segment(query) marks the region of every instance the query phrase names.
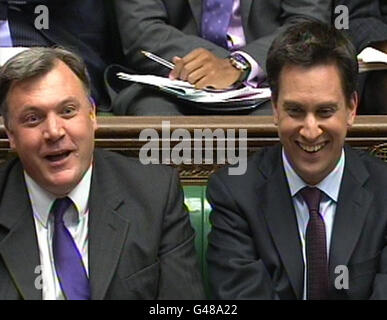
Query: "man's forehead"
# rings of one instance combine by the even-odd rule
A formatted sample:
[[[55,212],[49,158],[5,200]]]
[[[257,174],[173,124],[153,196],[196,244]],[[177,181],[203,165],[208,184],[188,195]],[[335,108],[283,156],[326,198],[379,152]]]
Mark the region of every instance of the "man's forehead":
[[[311,66],[285,65],[279,76],[279,96],[283,91],[284,87],[287,89],[291,88],[300,92],[310,90],[313,94],[313,90],[319,87],[322,89],[333,90],[340,89],[344,95],[344,90],[340,71],[335,63],[328,63],[326,64],[319,64]]]
[[[282,69],[280,73],[280,76],[291,72],[292,73],[300,73],[304,74],[309,73],[321,72],[321,70],[327,70],[334,71],[339,77],[340,75],[340,70],[335,62],[323,62],[315,64],[306,66],[295,64],[285,64]]]
[[[74,88],[79,85],[80,87],[84,88],[82,82],[74,72],[65,63],[58,59],[54,63],[53,67],[41,74],[38,74],[28,78],[21,80],[15,81],[12,83],[8,92],[8,99],[14,91],[18,91],[18,95],[20,92],[38,91],[36,92],[48,90],[52,87],[50,84],[54,85],[63,82],[64,85],[59,87],[62,89],[66,88],[68,84],[75,85]],[[88,95],[85,89],[86,98]]]

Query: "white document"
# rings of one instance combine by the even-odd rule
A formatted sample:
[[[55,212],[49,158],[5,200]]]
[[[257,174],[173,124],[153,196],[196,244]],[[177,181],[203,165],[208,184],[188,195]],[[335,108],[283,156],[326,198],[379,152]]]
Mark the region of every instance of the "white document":
[[[359,65],[359,72],[364,72],[368,71],[381,70],[387,69],[387,54],[381,51],[371,47],[366,47],[357,56]]]
[[[4,65],[6,62],[7,61],[14,56],[23,51],[28,49],[30,48],[22,47],[0,47],[0,66]]]
[[[254,88],[247,86],[237,89],[215,90],[209,89],[201,90],[195,89],[193,85],[187,82],[178,80],[172,80],[166,77],[163,77],[151,75],[133,75],[120,72],[116,75],[121,79],[155,86],[161,90],[172,94],[187,100],[200,103],[211,103],[234,102],[267,99],[271,97],[271,92],[269,88]]]

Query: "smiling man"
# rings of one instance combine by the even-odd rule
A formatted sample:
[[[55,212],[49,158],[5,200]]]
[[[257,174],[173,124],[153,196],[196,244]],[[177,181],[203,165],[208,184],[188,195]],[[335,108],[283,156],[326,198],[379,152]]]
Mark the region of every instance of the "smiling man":
[[[387,164],[365,153],[353,150],[344,143],[348,128],[353,124],[358,102],[356,87],[357,64],[355,51],[348,39],[335,29],[317,22],[308,22],[294,25],[274,40],[268,54],[267,69],[271,89],[274,117],[281,143],[258,152],[250,158],[246,174],[242,176],[230,176],[223,169],[211,177],[208,188],[208,198],[213,210],[211,216],[212,228],[207,256],[210,281],[215,298],[227,299],[387,299],[387,197]]]
[[[195,299],[204,297],[202,285],[194,248],[194,234],[189,221],[189,217],[183,208],[183,197],[177,174],[173,169],[161,166],[143,166],[138,161],[113,153],[94,149],[94,135],[97,125],[93,101],[90,97],[90,82],[84,63],[75,55],[63,49],[35,48],[23,52],[8,61],[0,70],[0,99],[6,131],[12,148],[17,152],[18,158],[5,163],[0,169],[0,299],[69,299],[74,300],[97,299]]]

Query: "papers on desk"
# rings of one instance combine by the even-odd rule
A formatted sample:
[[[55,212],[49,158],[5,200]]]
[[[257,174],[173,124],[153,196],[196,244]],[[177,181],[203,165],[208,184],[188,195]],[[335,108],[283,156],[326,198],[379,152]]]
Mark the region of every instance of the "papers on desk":
[[[157,87],[162,91],[178,96],[180,98],[194,102],[210,104],[211,103],[217,104],[218,103],[241,102],[262,100],[266,100],[270,98],[271,92],[269,88],[254,88],[247,86],[238,89],[216,90],[209,89],[201,90],[194,89],[194,86],[187,82],[178,80],[174,80],[164,77],[149,75],[134,75],[120,72],[116,75],[121,79],[140,83]]]
[[[29,48],[23,47],[0,47],[0,66],[4,65],[9,59],[21,52],[28,49]]]
[[[359,68],[359,72],[363,72],[379,70],[387,70],[387,54],[379,50],[369,47],[367,47],[361,51],[357,57],[358,58]]]

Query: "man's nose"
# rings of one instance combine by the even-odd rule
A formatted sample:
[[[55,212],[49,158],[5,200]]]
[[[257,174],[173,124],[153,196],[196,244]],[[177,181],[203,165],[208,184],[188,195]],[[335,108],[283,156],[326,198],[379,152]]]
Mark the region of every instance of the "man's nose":
[[[303,126],[302,127],[300,131],[300,135],[309,141],[313,141],[317,139],[323,132],[318,121],[314,115],[307,115],[304,120]]]
[[[65,135],[65,131],[63,125],[63,120],[59,117],[55,115],[48,115],[46,119],[43,135],[46,140],[55,141],[59,140],[61,138]]]

